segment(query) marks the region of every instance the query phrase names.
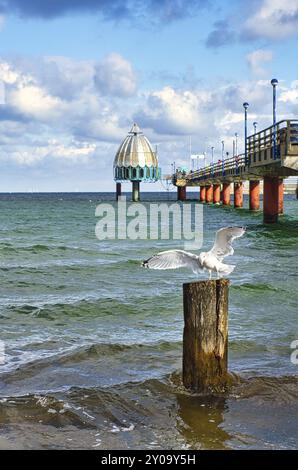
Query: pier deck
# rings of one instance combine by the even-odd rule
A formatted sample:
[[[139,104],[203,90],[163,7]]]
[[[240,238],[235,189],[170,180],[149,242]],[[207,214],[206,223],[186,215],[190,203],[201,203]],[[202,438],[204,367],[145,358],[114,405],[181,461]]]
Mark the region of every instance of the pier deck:
[[[254,192],[253,199],[259,198],[259,190],[257,186],[260,180],[264,178],[264,222],[277,222],[278,214],[282,213],[283,183],[283,178],[294,175],[298,175],[298,119],[296,120],[283,120],[246,138],[246,152],[208,165],[196,171],[185,172],[177,171],[172,177],[173,184],[178,188],[178,199],[182,200],[186,199],[186,186],[198,186],[204,189],[203,197],[200,197],[201,202],[218,203],[218,185],[223,185],[220,198],[225,206],[231,202],[227,196],[230,192],[229,184],[234,183],[234,206],[236,198],[236,207],[242,207],[243,181],[248,180],[252,183],[250,190]],[[257,210],[260,204],[256,201],[249,209]]]

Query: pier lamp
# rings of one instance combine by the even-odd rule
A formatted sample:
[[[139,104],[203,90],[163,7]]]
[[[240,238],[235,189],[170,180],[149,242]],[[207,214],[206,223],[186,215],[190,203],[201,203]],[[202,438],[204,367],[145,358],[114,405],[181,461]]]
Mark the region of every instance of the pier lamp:
[[[222,147],[222,160],[224,160],[224,144],[225,144],[224,140],[221,141]]]
[[[238,153],[238,134],[236,131],[235,136],[235,154],[237,157]]]
[[[274,159],[276,159],[276,89],[278,82],[278,80],[276,79],[272,79],[271,82],[271,84],[273,88],[273,121],[274,131],[273,136],[274,142],[273,140],[274,150]]]
[[[214,173],[214,146],[212,146],[211,149],[211,158],[212,172],[212,176]]]
[[[253,122],[254,132],[255,135],[257,131],[257,127],[258,123],[257,122]]]
[[[244,113],[244,121],[245,127],[244,125],[245,141],[245,163],[246,167],[248,165],[247,150],[247,110],[249,106],[250,105],[246,102],[243,103]]]
[[[271,84],[273,88],[273,125],[277,124],[276,123],[276,89],[278,82],[278,80],[276,79],[272,79],[271,82]]]

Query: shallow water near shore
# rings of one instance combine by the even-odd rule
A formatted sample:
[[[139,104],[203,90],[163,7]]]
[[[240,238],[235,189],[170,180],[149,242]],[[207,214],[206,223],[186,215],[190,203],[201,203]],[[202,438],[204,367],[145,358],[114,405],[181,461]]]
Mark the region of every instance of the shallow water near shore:
[[[1,294],[0,307],[1,341],[5,342],[6,362],[0,366],[0,448],[14,448],[177,449],[273,448],[290,449],[297,448],[298,366],[291,362],[291,342],[297,339],[297,278],[298,230],[297,201],[291,196],[285,196],[285,214],[275,226],[263,226],[261,213],[210,206],[204,206],[204,249],[211,248],[216,229],[229,225],[247,225],[247,235],[235,242],[235,253],[230,262],[238,265],[231,277],[229,316],[229,367],[237,379],[235,384],[225,396],[194,396],[186,392],[181,385],[181,367],[183,320],[182,309],[182,283],[194,280],[193,274],[185,270],[163,272],[143,270],[139,263],[157,251],[183,246],[176,241],[156,240],[123,240],[99,241],[95,236],[95,208],[99,202],[113,201],[113,194],[80,194],[0,194],[0,249]],[[157,199],[167,201],[168,194],[143,193],[145,204]]]

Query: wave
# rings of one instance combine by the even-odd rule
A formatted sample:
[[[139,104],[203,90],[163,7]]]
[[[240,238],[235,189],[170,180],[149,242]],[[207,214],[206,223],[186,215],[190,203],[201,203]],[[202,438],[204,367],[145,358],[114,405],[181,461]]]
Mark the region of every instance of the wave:
[[[284,290],[279,286],[277,287],[271,284],[265,283],[257,283],[259,284],[251,283],[244,283],[239,285],[235,285],[235,284],[231,286],[231,289],[237,291],[248,291],[248,292],[253,291],[257,291],[264,292],[269,291],[280,292]]]
[[[54,297],[53,302],[49,301],[44,303],[38,302],[30,304],[31,303],[17,304],[7,303],[6,310],[8,314],[14,314],[29,315],[33,317],[46,318],[50,320],[61,319],[62,316],[69,317],[108,317],[121,315],[121,316],[141,314],[142,316],[148,313],[152,314],[152,297],[141,295],[137,297],[133,296],[131,298],[127,297],[121,301],[109,296],[109,289],[111,284],[108,282],[101,286],[101,292],[106,285],[105,296],[98,297],[91,294],[89,298],[82,293],[82,298],[75,297],[74,294],[67,297],[63,296],[63,301],[57,301],[57,297]],[[172,314],[173,309],[170,309],[168,304],[162,293],[155,295],[155,300],[160,298],[159,309],[157,313],[165,315]]]
[[[7,243],[0,243],[0,250],[3,254],[8,253],[13,253],[26,252],[36,254],[44,252],[53,251],[60,251],[67,252],[65,251],[88,253],[92,254],[97,253],[97,251],[89,248],[84,248],[76,246],[62,245],[55,245],[37,244],[29,245],[15,246],[11,244]]]
[[[100,362],[104,362],[109,360],[112,365],[116,355],[121,359],[125,355],[131,358],[145,356],[152,356],[156,357],[163,354],[181,350],[182,346],[182,342],[162,341],[158,341],[150,343],[96,343],[77,346],[66,347],[58,352],[54,349],[60,347],[55,341],[49,342],[45,345],[41,342],[41,346],[46,346],[47,352],[43,352],[44,356],[38,359],[32,360],[32,344],[27,344],[22,348],[23,352],[30,351],[28,362],[18,365],[17,369],[14,362],[10,363],[13,368],[10,372],[4,372],[0,375],[1,379],[9,383],[20,380],[27,379],[38,374],[43,370],[58,364],[62,367],[74,364],[79,368],[80,363],[88,362],[94,364]]]

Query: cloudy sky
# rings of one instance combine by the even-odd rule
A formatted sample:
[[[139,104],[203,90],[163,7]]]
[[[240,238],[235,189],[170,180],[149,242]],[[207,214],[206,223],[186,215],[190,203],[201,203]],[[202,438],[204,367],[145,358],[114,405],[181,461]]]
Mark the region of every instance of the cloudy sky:
[[[249,101],[249,131],[256,120],[260,128],[271,124],[272,77],[278,78],[278,119],[298,117],[298,0],[172,0],[0,0],[0,191],[113,191],[112,163],[117,148],[135,120],[153,144],[158,146],[160,163],[165,173],[169,171],[171,163],[189,165],[189,136],[192,136],[192,153],[209,152],[212,144],[219,155],[222,139],[231,153],[233,136],[238,131],[240,151],[243,141],[243,101]],[[147,185],[147,189],[160,189],[159,185]]]

